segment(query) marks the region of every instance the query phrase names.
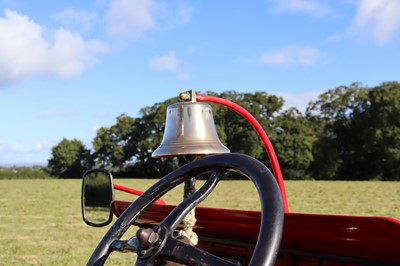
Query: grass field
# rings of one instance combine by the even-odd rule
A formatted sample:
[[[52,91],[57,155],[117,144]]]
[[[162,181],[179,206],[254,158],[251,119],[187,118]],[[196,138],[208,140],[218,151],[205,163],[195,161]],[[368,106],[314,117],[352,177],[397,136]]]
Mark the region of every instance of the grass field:
[[[86,226],[81,219],[80,200],[81,180],[67,180],[47,179],[45,180],[0,180],[0,265],[85,265],[91,253],[103,235],[109,227],[99,228],[94,228]],[[357,215],[377,215],[394,217],[400,219],[400,182],[340,182],[308,181],[287,181],[286,186],[290,212],[329,213],[337,213]],[[255,190],[250,181],[222,181],[203,205],[218,207],[226,207],[244,209],[258,209],[258,199]],[[133,264],[134,255],[130,254],[113,254],[110,258],[108,265],[122,265]],[[137,189],[145,189],[155,182],[155,180],[145,180],[126,179],[115,181],[117,183],[130,186]],[[163,198],[169,203],[178,203],[182,196],[182,187],[179,187]],[[129,195],[118,192],[115,198],[122,199],[132,199]],[[133,231],[128,233],[133,236]]]

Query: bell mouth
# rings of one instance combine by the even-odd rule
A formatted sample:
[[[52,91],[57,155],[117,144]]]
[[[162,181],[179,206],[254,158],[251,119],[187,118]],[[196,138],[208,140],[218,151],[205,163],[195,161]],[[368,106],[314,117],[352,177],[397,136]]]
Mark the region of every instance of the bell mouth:
[[[188,144],[184,145],[171,143],[172,144],[165,144],[159,147],[152,153],[152,157],[155,158],[181,157],[191,155],[203,156],[208,155],[224,153],[230,153],[230,150],[222,144],[196,143]]]
[[[222,144],[218,136],[214,122],[211,105],[203,102],[178,102],[167,107],[166,122],[163,139],[159,147],[152,153],[152,157],[156,158],[165,157],[177,157],[191,155],[206,155],[222,153],[230,153],[229,149]]]

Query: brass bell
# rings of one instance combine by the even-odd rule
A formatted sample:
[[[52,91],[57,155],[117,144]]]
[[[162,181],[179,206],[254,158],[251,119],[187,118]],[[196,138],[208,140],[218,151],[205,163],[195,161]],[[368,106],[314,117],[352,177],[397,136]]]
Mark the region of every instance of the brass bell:
[[[152,153],[152,157],[174,157],[190,155],[205,155],[223,153],[230,153],[229,149],[222,144],[218,136],[214,122],[211,105],[203,102],[180,102],[167,107],[166,122],[163,139],[159,147]]]

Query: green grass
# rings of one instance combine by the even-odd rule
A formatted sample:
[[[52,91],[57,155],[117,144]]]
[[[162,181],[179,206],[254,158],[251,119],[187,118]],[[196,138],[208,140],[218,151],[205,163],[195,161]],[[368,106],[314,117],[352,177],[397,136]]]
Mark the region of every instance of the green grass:
[[[109,227],[99,228],[93,228],[85,225],[81,218],[80,201],[81,185],[80,180],[69,180],[47,179],[45,180],[0,180],[0,265],[85,265],[91,253],[103,235]],[[290,212],[329,213],[337,213],[357,215],[377,215],[394,217],[400,219],[400,182],[336,182],[314,181],[287,181],[286,186]],[[250,181],[223,181],[217,187],[212,195],[203,204],[208,206],[247,209],[258,209],[258,197]],[[134,263],[134,256],[130,254],[113,254],[110,258],[108,265],[125,265]],[[143,190],[153,184],[156,180],[146,180],[124,179],[115,182]],[[182,187],[179,187],[163,198],[170,203],[178,203],[182,196]],[[116,198],[121,199],[131,199],[132,196],[117,191]],[[133,235],[132,229],[126,237]]]

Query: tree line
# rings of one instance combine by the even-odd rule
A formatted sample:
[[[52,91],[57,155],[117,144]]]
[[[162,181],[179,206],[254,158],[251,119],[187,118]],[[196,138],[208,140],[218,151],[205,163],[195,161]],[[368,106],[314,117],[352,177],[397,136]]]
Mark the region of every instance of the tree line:
[[[316,101],[310,101],[304,114],[296,108],[283,109],[284,99],[266,92],[240,93],[233,91],[218,93],[209,91],[205,94],[221,97],[233,101],[248,110],[260,123],[267,133],[273,145],[281,166],[284,178],[288,180],[400,180],[400,82],[385,82],[378,86],[370,88],[357,83],[330,89],[320,95]],[[80,140],[75,139],[71,140],[65,139],[52,148],[51,157],[48,161],[48,168],[51,174],[62,178],[71,177],[80,177],[85,170],[94,167],[105,167],[117,172],[119,177],[159,178],[186,162],[178,158],[168,158],[156,159],[151,157],[152,152],[160,145],[164,131],[167,105],[178,102],[178,98],[172,98],[141,109],[138,117],[133,117],[123,114],[117,117],[115,125],[100,128],[92,142],[92,149],[87,148]],[[258,136],[246,120],[225,106],[211,104],[218,134],[222,142],[233,152],[243,153],[255,157],[269,166],[268,157]]]

